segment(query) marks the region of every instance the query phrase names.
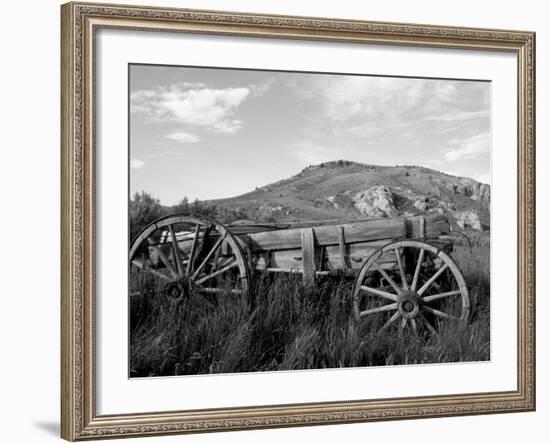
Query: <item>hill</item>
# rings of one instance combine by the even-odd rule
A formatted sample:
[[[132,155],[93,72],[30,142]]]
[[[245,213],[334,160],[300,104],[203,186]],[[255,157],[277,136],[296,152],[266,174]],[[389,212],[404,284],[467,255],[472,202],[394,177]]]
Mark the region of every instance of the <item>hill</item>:
[[[256,220],[283,222],[288,221],[340,219],[375,217],[392,217],[402,215],[412,215],[425,212],[447,213],[450,219],[460,227],[486,231],[490,230],[490,186],[465,177],[458,177],[424,167],[414,166],[378,166],[340,160],[307,167],[294,176],[256,189],[248,193],[231,198],[210,201],[216,206],[244,212]]]

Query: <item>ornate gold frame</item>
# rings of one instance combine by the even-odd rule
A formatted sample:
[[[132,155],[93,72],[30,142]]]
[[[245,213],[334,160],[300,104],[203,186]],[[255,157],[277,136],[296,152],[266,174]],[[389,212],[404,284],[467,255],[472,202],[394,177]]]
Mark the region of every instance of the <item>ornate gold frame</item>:
[[[527,32],[313,18],[100,4],[68,3],[61,7],[62,29],[61,49],[62,101],[61,129],[62,151],[62,222],[61,379],[61,436],[70,441],[100,438],[311,425],[521,411],[533,411],[535,407],[535,33]],[[107,416],[96,416],[94,382],[95,210],[93,58],[95,30],[101,27],[262,37],[372,43],[433,47],[462,48],[514,52],[518,59],[518,349],[518,378],[516,391],[457,395],[254,407]]]

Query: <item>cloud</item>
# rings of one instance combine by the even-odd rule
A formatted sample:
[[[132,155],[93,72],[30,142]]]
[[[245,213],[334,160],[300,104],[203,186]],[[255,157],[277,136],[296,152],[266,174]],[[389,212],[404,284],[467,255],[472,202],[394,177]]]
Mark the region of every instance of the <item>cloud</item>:
[[[276,79],[274,77],[270,77],[265,81],[263,83],[251,85],[249,87],[251,91],[254,96],[259,97],[263,95],[276,83]]]
[[[483,118],[488,118],[490,114],[489,113],[489,109],[483,109],[485,110],[469,111],[460,111],[445,113],[440,115],[436,115],[428,117],[429,120],[447,122],[453,122],[464,121],[472,119]]]
[[[178,142],[183,144],[190,143],[196,143],[200,141],[200,137],[196,135],[191,133],[181,132],[176,132],[169,134],[165,135],[165,138],[167,138]]]
[[[391,117],[391,113],[403,113],[416,107],[425,95],[425,90],[428,86],[425,80],[384,77],[344,76],[331,76],[322,78],[314,83],[314,95],[320,97],[326,116],[337,122],[342,122],[352,119],[360,119],[384,116]]]
[[[131,93],[131,113],[143,115],[146,120],[153,121],[171,121],[187,125],[203,127],[213,132],[231,134],[236,132],[242,127],[243,122],[235,117],[238,108],[247,98],[251,91],[249,87],[225,88],[219,89],[206,87],[202,84],[179,83],[171,86],[162,86],[152,90],[141,90]]]
[[[144,161],[137,159],[131,159],[130,162],[130,168],[133,169],[139,169],[143,167],[145,163]]]
[[[316,105],[324,118],[329,120],[327,126],[333,135],[343,135],[362,139],[384,134],[389,130],[400,130],[407,126],[422,131],[430,130],[440,133],[451,132],[450,127],[464,126],[462,123],[485,124],[489,116],[490,100],[490,85],[485,82],[471,82],[452,80],[437,80],[410,78],[356,76],[330,76],[308,77],[307,81],[298,79],[291,86],[302,98],[310,100]]]
[[[362,137],[371,137],[376,135],[380,133],[381,127],[377,124],[370,122],[343,128],[335,128],[334,135],[339,136]]]
[[[448,144],[456,146],[457,147],[446,150],[445,154],[445,160],[452,161],[463,160],[476,158],[485,154],[489,154],[490,150],[490,143],[491,141],[489,132],[485,132],[463,139],[454,139],[449,141]]]

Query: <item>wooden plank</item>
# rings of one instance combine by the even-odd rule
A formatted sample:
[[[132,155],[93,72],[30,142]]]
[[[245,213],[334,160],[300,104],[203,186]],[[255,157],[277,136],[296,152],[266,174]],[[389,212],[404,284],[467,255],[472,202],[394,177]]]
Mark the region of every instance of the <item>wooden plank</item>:
[[[264,270],[268,268],[292,269],[294,271],[301,271],[303,268],[303,260],[301,249],[294,249],[290,250],[279,250],[273,251],[270,255],[270,263],[266,263],[266,253],[258,253],[254,255],[253,263],[253,268],[257,270]],[[346,271],[358,271],[366,259],[379,248],[384,246],[389,242],[385,241],[376,241],[378,242],[358,243],[346,245],[345,253]],[[317,270],[342,270],[342,259],[339,245],[325,246],[322,265],[319,265],[320,253],[320,247],[316,248],[316,253],[319,249],[319,257],[316,256]],[[394,252],[390,251],[381,258],[381,262],[387,262],[393,265],[396,263]]]
[[[426,221],[424,216],[420,216],[419,221],[419,226],[418,237],[421,239],[425,239],[426,235]]]
[[[315,281],[315,243],[314,232],[313,228],[305,228],[301,230],[302,261],[304,284],[307,287],[313,286]]]
[[[412,224],[411,232],[414,238],[422,238],[418,236],[421,231],[420,223],[423,216],[424,220],[424,238],[428,239],[433,238],[450,233],[450,225],[447,216],[444,214],[431,214],[433,215],[418,216],[412,217],[409,219]]]
[[[403,221],[402,217],[397,219],[372,220],[341,225],[344,229],[345,234],[346,244],[386,239],[403,238],[405,234]],[[295,249],[300,248],[301,244],[301,229],[286,229],[277,231],[253,233],[248,235],[250,239],[251,245],[253,252],[258,250]],[[336,224],[328,226],[321,226],[313,228],[317,246],[335,245],[339,245],[339,231]]]
[[[284,224],[244,226],[232,226],[230,230],[236,237],[243,248],[250,248],[252,252],[261,251],[287,249],[299,249],[301,245],[301,228],[295,227],[303,225],[313,228],[317,244],[321,246],[326,245],[339,245],[339,226],[343,226],[346,246],[352,243],[375,241],[411,237],[418,237],[420,217],[425,217],[425,238],[432,238],[450,233],[450,229],[447,217],[443,214],[434,214],[425,216],[403,217],[388,219],[379,219],[359,220],[347,222],[323,221],[313,221]],[[179,247],[184,253],[189,254],[195,233],[185,232],[176,232],[176,237]],[[168,231],[160,245],[171,239]],[[213,232],[210,236],[215,240],[219,233]],[[199,242],[205,234],[201,231],[198,237]]]
[[[344,226],[340,226],[338,227],[339,233],[339,248],[341,265],[340,266],[342,270],[346,270],[347,266],[346,265],[346,260],[345,241]]]

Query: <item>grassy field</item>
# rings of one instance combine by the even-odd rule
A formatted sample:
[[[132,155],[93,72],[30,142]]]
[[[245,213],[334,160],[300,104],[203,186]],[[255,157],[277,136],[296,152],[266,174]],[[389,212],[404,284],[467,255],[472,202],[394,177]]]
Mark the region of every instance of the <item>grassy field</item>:
[[[146,296],[132,297],[130,316],[130,365],[132,377],[330,368],[489,360],[490,356],[490,303],[489,248],[476,247],[471,251],[465,247],[457,247],[453,255],[463,272],[469,288],[472,305],[471,320],[466,327],[451,323],[441,329],[439,336],[428,338],[407,334],[400,337],[396,334],[376,335],[373,325],[353,322],[351,314],[351,281],[331,279],[320,281],[315,291],[303,289],[299,277],[281,276],[276,278],[256,276],[250,297],[230,295],[214,298],[195,296],[176,302],[162,296]]]

